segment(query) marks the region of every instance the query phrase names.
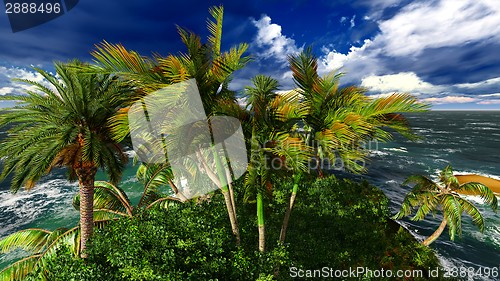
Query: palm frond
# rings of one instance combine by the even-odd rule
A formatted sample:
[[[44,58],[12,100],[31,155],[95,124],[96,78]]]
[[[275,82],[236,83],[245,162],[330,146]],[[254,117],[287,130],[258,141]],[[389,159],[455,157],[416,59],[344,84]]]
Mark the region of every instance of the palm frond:
[[[443,211],[448,223],[450,238],[453,242],[457,233],[460,237],[462,233],[462,218],[461,218],[463,210],[462,206],[460,203],[458,198],[461,198],[457,195],[447,194],[443,194],[441,197],[441,204]]]
[[[0,281],[20,281],[25,279],[30,273],[34,271],[41,255],[33,255],[28,257],[27,257],[16,262],[3,269],[0,273]]]
[[[16,249],[22,249],[29,252],[36,253],[40,252],[46,245],[47,241],[51,234],[51,232],[43,229],[35,228],[31,228],[16,232],[0,240],[0,253],[6,253]]]
[[[474,224],[478,227],[481,232],[485,232],[484,231],[485,226],[483,217],[478,209],[470,202],[463,198],[457,196],[457,200],[461,206],[463,210],[464,211],[471,217]]]
[[[489,188],[483,184],[475,182],[470,182],[461,185],[454,191],[461,192],[468,194],[479,195],[483,201],[487,204],[489,204],[491,208],[495,211],[497,211],[498,207],[498,200],[497,198],[490,188]]]
[[[208,19],[207,22],[207,27],[210,34],[208,38],[208,41],[212,48],[212,52],[215,58],[216,58],[220,55],[221,51],[222,28],[223,18],[223,14],[224,10],[222,5],[220,6],[214,6],[209,8],[209,12],[213,19],[214,20]]]

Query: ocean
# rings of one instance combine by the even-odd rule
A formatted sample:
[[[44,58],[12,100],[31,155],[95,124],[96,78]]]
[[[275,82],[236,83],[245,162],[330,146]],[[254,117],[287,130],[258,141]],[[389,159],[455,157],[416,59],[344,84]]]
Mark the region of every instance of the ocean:
[[[406,115],[416,133],[424,138],[417,141],[410,141],[396,135],[393,141],[386,143],[372,143],[370,160],[367,164],[368,172],[358,178],[365,179],[382,189],[391,200],[391,208],[394,214],[410,188],[400,185],[409,175],[416,174],[428,175],[436,179],[439,171],[450,163],[457,173],[475,173],[500,179],[500,111],[433,111],[424,113]],[[45,178],[31,192],[21,191],[14,195],[10,193],[7,182],[0,183],[0,238],[21,229],[32,227],[48,228],[52,230],[58,227],[72,227],[78,222],[78,212],[71,207],[72,198],[78,189],[77,184],[67,182],[63,171],[59,171]],[[470,218],[464,215],[463,236],[450,242],[447,229],[432,246],[445,268],[460,267],[472,268],[487,267],[500,267],[500,215],[495,213],[475,197],[467,197],[476,203],[485,218],[486,228],[483,234],[473,225]],[[435,231],[442,219],[439,214],[434,218],[430,215],[425,221],[415,222],[405,219],[399,222],[419,239],[423,239]],[[138,201],[142,191],[135,178],[135,168],[130,163],[125,172],[121,186],[127,193],[134,203]],[[25,254],[20,251],[7,255],[0,255],[0,269]],[[98,174],[98,178],[104,179],[104,174]]]

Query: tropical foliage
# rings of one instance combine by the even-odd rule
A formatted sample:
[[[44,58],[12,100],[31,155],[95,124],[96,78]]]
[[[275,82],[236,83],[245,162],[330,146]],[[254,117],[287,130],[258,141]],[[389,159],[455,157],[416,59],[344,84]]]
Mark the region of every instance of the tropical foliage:
[[[47,80],[49,87],[36,81],[18,80],[33,86],[34,90],[27,91],[25,95],[17,95],[2,96],[0,100],[12,100],[19,101],[17,105],[7,110],[0,118],[0,128],[5,128],[9,124],[8,135],[0,144],[0,156],[4,161],[0,181],[12,174],[11,190],[16,193],[22,186],[29,190],[43,176],[51,172],[54,167],[65,167],[68,171],[68,178],[72,180],[79,179],[81,199],[80,209],[81,243],[82,255],[85,255],[86,242],[93,230],[93,210],[92,203],[95,176],[98,169],[104,170],[113,184],[118,182],[127,159],[120,144],[111,138],[111,132],[107,122],[125,102],[133,92],[132,88],[116,76],[99,74],[88,75],[78,69],[88,65],[77,61],[66,63],[55,63],[56,74],[51,74],[39,68],[33,69]]]
[[[22,280],[30,273],[36,271],[40,273],[40,278],[47,280],[52,280],[47,275],[47,260],[51,258],[61,247],[68,251],[74,256],[79,256],[81,252],[80,231],[80,227],[78,226],[69,229],[65,228],[60,228],[53,231],[35,228],[22,230],[12,234],[0,240],[0,253],[7,253],[20,248],[31,255],[3,269],[0,273],[0,280]],[[98,229],[102,229],[112,221],[122,218],[132,218],[137,213],[137,207],[146,207],[142,209],[147,209],[157,206],[167,209],[173,204],[178,204],[180,199],[168,196],[164,196],[150,203],[146,206],[133,206],[130,201],[126,193],[120,188],[108,182],[102,181],[96,181],[94,185],[95,189],[93,203],[94,227]],[[73,206],[77,211],[80,207],[80,195],[76,194],[73,199]],[[143,195],[143,199],[152,194],[148,193],[148,195]]]
[[[222,114],[244,119],[246,113],[236,104],[235,93],[228,88],[232,73],[246,65],[250,58],[243,55],[249,46],[243,42],[227,51],[221,51],[223,14],[223,6],[209,8],[210,17],[207,21],[208,33],[207,43],[202,43],[199,36],[178,26],[178,31],[182,41],[186,47],[187,52],[165,57],[156,56],[152,58],[144,57],[133,51],[126,50],[122,45],[115,45],[105,42],[99,45],[93,55],[98,65],[94,68],[98,72],[104,72],[115,73],[133,82],[145,95],[170,85],[191,79],[195,79],[204,109],[208,118],[218,114]],[[204,169],[206,174],[212,175],[212,179],[225,196],[228,215],[237,243],[240,241],[240,237],[232,187],[228,178],[229,174],[225,171],[211,172],[218,163],[204,163]],[[112,119],[111,125],[114,130],[115,139],[122,141],[130,134],[127,115],[129,109],[125,109]],[[146,169],[156,169],[161,166],[163,175],[171,175],[168,159],[164,164]],[[182,193],[178,195],[176,186],[170,181],[170,185],[173,189],[176,196],[183,197]],[[203,160],[203,155],[199,155],[200,161]],[[218,160],[219,156],[213,158]]]
[[[393,217],[399,219],[411,215],[415,207],[417,210],[412,220],[418,221],[424,219],[430,212],[434,215],[441,210],[443,218],[441,223],[437,230],[429,237],[423,241],[423,245],[428,245],[435,241],[441,234],[447,225],[448,226],[450,238],[453,241],[458,233],[460,237],[462,233],[462,215],[465,211],[472,219],[472,221],[482,233],[484,230],[484,219],[479,210],[472,202],[460,195],[460,193],[474,194],[480,196],[483,201],[496,211],[498,207],[498,202],[496,197],[492,191],[486,186],[480,183],[472,182],[461,184],[453,174],[452,166],[448,164],[440,173],[439,182],[435,182],[427,177],[419,175],[410,176],[403,184],[414,184],[413,188],[406,196],[401,206],[401,210]]]

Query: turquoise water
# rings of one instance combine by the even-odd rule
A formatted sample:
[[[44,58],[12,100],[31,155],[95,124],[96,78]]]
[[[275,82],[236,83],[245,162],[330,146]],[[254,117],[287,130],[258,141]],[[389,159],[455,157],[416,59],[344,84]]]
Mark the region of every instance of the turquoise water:
[[[395,213],[409,188],[400,185],[408,175],[415,174],[426,174],[435,177],[440,169],[451,163],[457,172],[481,174],[500,178],[500,112],[430,112],[422,114],[407,115],[415,132],[425,138],[414,143],[397,136],[394,141],[384,144],[372,144],[371,162],[367,163],[368,173],[362,177],[381,188],[391,200],[391,207]],[[59,171],[46,178],[30,192],[20,191],[17,195],[10,194],[7,183],[0,184],[0,238],[26,227],[39,227],[53,230],[58,227],[72,227],[78,222],[78,212],[72,208],[71,201],[77,190],[77,185],[66,182],[63,171]],[[445,266],[490,267],[500,267],[500,215],[493,212],[475,198],[471,198],[482,211],[486,221],[486,230],[482,235],[468,217],[464,217],[463,237],[453,242],[449,241],[447,231],[432,245]],[[438,216],[422,222],[402,221],[403,225],[409,229],[417,238],[422,239],[432,233],[440,223],[442,217]],[[122,186],[134,203],[139,200],[142,191],[141,186],[135,179],[135,169],[130,162],[124,174]],[[0,269],[24,253],[19,252],[0,256]],[[100,173],[99,178],[105,178]]]

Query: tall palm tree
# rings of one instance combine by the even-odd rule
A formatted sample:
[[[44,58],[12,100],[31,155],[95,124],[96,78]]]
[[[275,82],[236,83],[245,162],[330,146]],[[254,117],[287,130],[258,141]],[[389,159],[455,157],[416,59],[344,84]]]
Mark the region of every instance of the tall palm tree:
[[[85,257],[87,241],[93,230],[93,199],[95,175],[101,168],[113,183],[119,182],[127,157],[120,144],[112,138],[108,121],[133,91],[133,89],[112,75],[85,74],[80,70],[87,65],[77,61],[66,63],[55,63],[56,74],[51,74],[39,68],[34,69],[50,83],[50,88],[36,81],[18,80],[34,87],[26,93],[0,97],[1,100],[13,100],[18,101],[17,105],[6,110],[0,117],[0,127],[10,126],[7,137],[0,142],[0,156],[3,160],[3,169],[0,177],[2,181],[12,174],[11,185],[12,192],[16,192],[22,187],[32,189],[37,181],[57,167],[67,167],[69,180],[78,180],[80,188],[80,198],[81,256]]]
[[[270,179],[271,173],[287,169],[298,172],[307,170],[306,163],[310,156],[310,150],[300,138],[295,136],[296,122],[302,114],[298,105],[299,101],[296,95],[285,94],[281,95],[276,94],[279,85],[277,80],[267,76],[258,75],[252,79],[253,86],[245,88],[245,93],[248,97],[248,107],[251,115],[252,133],[251,139],[250,162],[245,183],[247,187],[246,198],[254,197],[256,201],[259,237],[259,251],[264,252],[265,248],[264,198],[272,186]],[[279,165],[274,167],[275,159]]]
[[[442,222],[436,231],[421,243],[427,246],[436,240],[442,233],[447,225],[449,229],[450,240],[454,240],[457,233],[460,237],[462,233],[462,215],[464,211],[471,217],[474,224],[483,232],[484,230],[484,220],[479,210],[469,201],[458,194],[461,192],[478,195],[496,212],[498,205],[497,199],[491,190],[486,186],[480,183],[472,182],[460,184],[454,175],[451,165],[447,165],[440,173],[439,182],[435,182],[425,176],[417,175],[408,177],[403,184],[415,184],[413,188],[406,196],[401,206],[400,210],[394,217],[396,220],[412,214],[414,208],[419,208],[412,219],[418,221],[424,219],[429,212],[434,214],[441,210],[443,217]]]
[[[367,157],[369,150],[363,145],[373,140],[386,141],[391,139],[393,135],[384,128],[390,128],[409,138],[414,138],[407,120],[399,113],[410,112],[419,112],[427,110],[428,105],[420,103],[409,94],[394,94],[387,97],[372,99],[365,95],[366,89],[355,86],[340,87],[340,80],[342,74],[331,73],[321,77],[317,70],[318,66],[317,59],[312,53],[311,47],[301,52],[288,58],[295,82],[298,88],[289,93],[294,93],[300,97],[300,110],[306,111],[301,120],[303,124],[303,137],[307,145],[312,147],[315,162],[314,166],[320,177],[324,175],[321,167],[324,159],[330,163],[342,164],[340,168],[356,173],[364,172],[365,168],[363,164]],[[289,207],[285,215],[280,236],[281,243],[285,240],[288,222],[299,187],[298,183],[301,175],[297,174],[294,180]]]
[[[133,51],[128,50],[119,44],[112,44],[105,42],[97,46],[97,50],[93,54],[98,65],[97,72],[115,73],[128,79],[146,95],[164,87],[190,79],[195,79],[206,114],[209,118],[215,115],[227,115],[242,119],[248,118],[236,102],[235,93],[228,88],[232,73],[246,65],[250,58],[243,55],[249,46],[243,42],[227,51],[221,52],[223,16],[223,6],[209,8],[210,17],[207,21],[209,35],[206,43],[202,43],[200,36],[183,28],[178,27],[178,31],[182,41],[187,48],[187,52],[164,57],[157,55],[151,58],[143,56]],[[240,239],[232,187],[224,178],[228,177],[230,173],[221,170],[216,172],[219,179],[214,178],[225,197],[229,218],[237,245]],[[115,139],[120,141],[130,136],[127,114],[129,109],[125,108],[114,117],[112,125]],[[204,163],[208,174],[214,175],[210,163]],[[167,159],[166,165],[161,165],[163,169],[171,169]]]

